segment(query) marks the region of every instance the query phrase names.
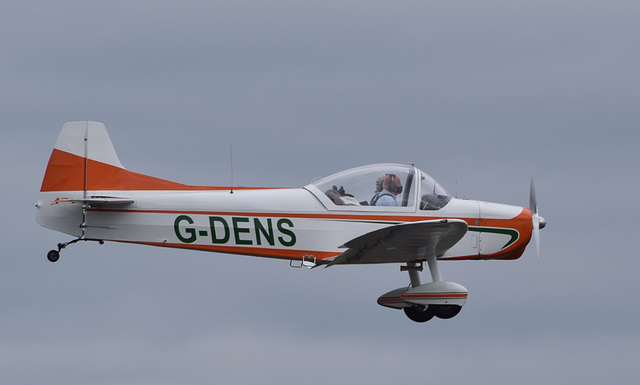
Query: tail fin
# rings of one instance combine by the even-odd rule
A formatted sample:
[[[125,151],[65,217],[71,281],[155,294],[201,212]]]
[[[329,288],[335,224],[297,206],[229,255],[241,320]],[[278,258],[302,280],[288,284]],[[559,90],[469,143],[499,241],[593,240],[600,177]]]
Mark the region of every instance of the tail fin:
[[[65,124],[59,136],[49,161],[41,188],[41,192],[58,191],[82,191],[99,189],[98,181],[107,175],[95,175],[99,169],[124,169],[117,156],[104,124],[96,122],[71,122]],[[94,178],[89,178],[90,173]],[[89,185],[91,181],[93,186]]]
[[[199,189],[199,187],[185,185],[129,171],[124,168],[120,162],[104,125],[96,122],[72,122],[64,125],[49,160],[42,184],[38,201],[36,218],[39,224],[45,227],[80,237],[84,237],[85,213],[82,206],[113,204],[120,205],[133,203],[132,199],[127,198],[128,192],[135,190],[166,190]]]
[[[64,125],[50,157],[41,187],[36,216],[38,223],[45,227],[80,237],[84,235],[83,224],[85,220],[82,204],[74,203],[87,198],[87,191],[99,187],[104,179],[120,172],[127,172],[119,161],[104,125],[96,122],[72,122]]]
[[[205,189],[205,187],[186,185],[126,170],[120,162],[104,125],[97,122],[73,122],[65,124],[58,138],[47,167],[40,192],[78,192],[97,191],[168,190]]]

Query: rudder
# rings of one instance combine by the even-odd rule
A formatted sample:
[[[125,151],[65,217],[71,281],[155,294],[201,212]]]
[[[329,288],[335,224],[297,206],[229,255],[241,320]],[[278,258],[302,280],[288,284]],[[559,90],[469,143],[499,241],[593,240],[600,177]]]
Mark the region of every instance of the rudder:
[[[41,188],[41,192],[54,191],[84,191],[89,189],[89,169],[98,164],[102,164],[120,169],[124,169],[118,158],[105,126],[101,123],[95,122],[71,122],[65,124],[58,138],[47,167]]]
[[[83,236],[83,224],[84,220],[83,205],[75,203],[59,203],[65,200],[69,202],[75,199],[87,199],[87,191],[97,187],[102,187],[103,181],[113,179],[109,176],[125,170],[118,158],[105,126],[99,122],[67,122],[61,130],[49,160],[43,180],[37,205],[36,219],[41,226],[76,236]]]
[[[40,190],[36,218],[39,224],[45,227],[80,237],[84,236],[84,227],[85,217],[83,206],[95,204],[100,204],[96,200],[118,205],[129,204],[134,201],[128,197],[131,191],[155,191],[198,190],[211,189],[205,186],[190,186],[126,170],[119,160],[105,126],[97,122],[71,122],[65,124],[58,138],[48,163]]]

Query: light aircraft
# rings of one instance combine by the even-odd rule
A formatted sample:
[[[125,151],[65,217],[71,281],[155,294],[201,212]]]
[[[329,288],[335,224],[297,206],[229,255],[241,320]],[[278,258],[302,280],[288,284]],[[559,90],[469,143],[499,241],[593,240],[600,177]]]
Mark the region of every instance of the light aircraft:
[[[48,163],[37,203],[37,220],[41,226],[74,236],[71,241],[59,244],[47,254],[51,263],[58,260],[62,249],[79,241],[111,241],[284,259],[294,267],[310,267],[355,264],[398,263],[409,274],[410,284],[383,294],[377,301],[382,306],[403,310],[412,321],[424,322],[434,317],[446,319],[457,315],[467,300],[467,289],[459,284],[443,280],[439,268],[439,260],[508,260],[520,258],[533,236],[539,253],[539,231],[547,223],[538,213],[532,180],[530,194],[530,208],[454,198],[431,177],[412,165],[398,164],[378,164],[355,168],[315,180],[303,188],[260,188],[195,186],[182,184],[126,170],[119,161],[105,126],[96,122],[72,122],[64,125]],[[419,274],[426,261],[432,281],[423,285]],[[392,204],[386,207],[378,204],[384,199]]]

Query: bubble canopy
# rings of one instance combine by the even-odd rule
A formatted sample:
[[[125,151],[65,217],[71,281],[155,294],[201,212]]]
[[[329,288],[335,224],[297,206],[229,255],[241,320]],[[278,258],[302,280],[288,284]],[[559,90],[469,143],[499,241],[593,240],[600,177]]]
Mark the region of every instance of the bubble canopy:
[[[315,180],[304,188],[313,193],[329,210],[373,210],[396,211],[437,210],[445,206],[451,199],[450,194],[443,188],[430,176],[412,165],[386,163],[357,167]],[[394,196],[397,206],[379,206],[375,198],[381,189],[380,183],[375,183],[387,177],[387,181],[395,176],[399,178],[402,190]],[[382,194],[390,195],[387,191]]]

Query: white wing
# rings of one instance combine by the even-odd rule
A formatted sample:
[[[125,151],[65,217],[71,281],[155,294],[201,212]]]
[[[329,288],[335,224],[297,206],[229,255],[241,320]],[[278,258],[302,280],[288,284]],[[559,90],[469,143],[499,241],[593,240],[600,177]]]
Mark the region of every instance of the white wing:
[[[387,227],[367,233],[351,240],[341,247],[349,248],[345,252],[339,255],[329,262],[328,266],[338,264],[399,263],[425,260],[428,255],[441,256],[464,236],[468,227],[465,221],[455,219],[445,219],[441,220],[432,220],[400,224]]]

